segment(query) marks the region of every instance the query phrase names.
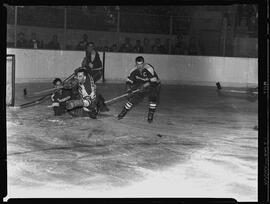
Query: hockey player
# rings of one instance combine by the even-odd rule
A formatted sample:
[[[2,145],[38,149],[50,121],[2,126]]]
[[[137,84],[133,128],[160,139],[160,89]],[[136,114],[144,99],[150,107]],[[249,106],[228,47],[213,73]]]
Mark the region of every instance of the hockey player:
[[[130,96],[127,102],[118,116],[118,119],[122,119],[132,107],[142,101],[145,96],[148,96],[149,102],[148,121],[150,124],[153,120],[153,116],[159,101],[159,97],[161,84],[157,74],[156,73],[153,66],[149,64],[144,62],[144,58],[142,56],[138,56],[135,61],[136,65],[134,69],[131,70],[128,77],[126,82],[127,92],[130,93],[136,89],[140,89],[140,91]]]
[[[95,82],[101,79],[102,73],[102,63],[100,59],[99,53],[95,50],[95,47],[93,42],[88,42],[86,46],[86,55],[83,60],[82,63],[82,67],[86,67],[86,69],[90,74],[93,77],[94,81]]]
[[[79,68],[75,70],[75,78],[72,83],[71,82],[72,86],[71,88],[73,93],[76,92],[73,90],[76,90],[78,94],[77,98],[73,96],[73,100],[69,100],[66,104],[66,108],[68,109],[68,113],[72,115],[72,116],[76,116],[89,117],[95,119],[97,118],[98,111],[97,109],[96,90],[96,86],[92,77],[86,70],[85,68]]]
[[[67,101],[71,98],[70,94],[71,94],[69,90],[65,89],[62,89],[62,80],[59,78],[55,78],[53,82],[53,83],[56,89],[57,88],[54,92],[51,97],[52,102],[52,106],[54,111],[55,116],[59,116],[65,114],[66,110],[66,101]]]

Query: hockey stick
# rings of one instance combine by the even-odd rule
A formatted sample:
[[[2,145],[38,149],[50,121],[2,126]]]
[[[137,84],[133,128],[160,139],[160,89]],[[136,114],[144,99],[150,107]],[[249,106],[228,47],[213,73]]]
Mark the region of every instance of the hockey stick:
[[[48,99],[47,97],[51,95],[51,91],[50,93],[48,93],[43,96],[42,97],[30,102],[29,102],[19,105],[19,108],[24,108],[35,105],[39,104],[47,100]],[[73,73],[63,81],[63,83],[69,80],[73,77],[74,77],[74,73]]]
[[[255,94],[255,95],[259,93],[257,92],[250,91],[246,91],[232,90],[222,90],[225,92],[238,93],[251,94]]]
[[[126,93],[122,95],[109,100],[104,102],[105,104],[106,105],[110,103],[116,102],[117,101],[121,99],[134,94],[141,91],[141,90],[145,90],[140,88],[138,89],[137,89],[133,91],[130,93]],[[143,87],[144,88],[148,87],[150,84],[149,84],[146,86],[145,87],[146,83]]]
[[[39,92],[35,92],[36,94],[40,94],[41,93],[51,91],[40,98],[37,99],[33,101],[25,103],[26,104],[22,104],[18,107],[20,108],[24,108],[36,105],[41,103],[47,100],[48,99],[47,97],[51,95],[51,92],[57,89],[60,89],[58,88],[53,88],[45,90]],[[72,73],[71,75],[64,80],[63,79],[63,83],[68,81],[72,78],[74,77],[75,73]]]
[[[33,95],[38,94],[36,95],[48,92],[51,92],[56,90],[60,88],[63,88],[63,86],[61,86],[57,88],[52,88],[37,92],[32,93],[35,94]],[[67,81],[73,77],[74,75],[74,73],[72,74],[63,81],[63,83]]]
[[[109,104],[111,104],[117,101],[130,95],[136,93],[140,91],[140,89],[137,89],[135,90],[130,93],[126,93],[117,97],[111,99],[104,102],[106,105]]]
[[[56,88],[52,88],[44,90],[38,92],[34,92],[33,95],[38,95],[43,93],[55,91],[55,90],[63,88],[63,86],[60,86]],[[71,75],[63,81],[63,83],[67,81],[72,77],[74,76],[74,73]],[[101,68],[96,68],[98,69],[93,69],[93,71],[98,71],[103,69]],[[96,75],[93,76],[93,77],[94,78]]]
[[[38,95],[43,93],[52,92],[58,89],[64,88],[62,87],[64,86],[60,86],[56,88],[47,89],[42,91],[32,93],[35,95]]]
[[[46,97],[48,97],[52,94],[48,94],[36,100],[22,104],[18,107],[20,108],[24,108],[35,105],[39,104],[43,102],[49,98]]]
[[[140,91],[140,89],[137,89],[135,90],[130,93],[126,93],[117,97],[110,99],[104,102],[105,105],[111,104],[116,102],[128,96],[136,93]],[[46,107],[50,108],[52,107],[54,107],[50,105]]]
[[[257,95],[258,93],[258,91],[250,91],[252,90],[247,91],[233,90],[222,90],[222,92],[225,92],[238,93],[250,94],[253,95],[251,94]],[[219,82],[216,83],[216,85],[219,92],[222,88]]]
[[[38,95],[26,95],[25,94],[24,99],[29,100],[27,99],[32,99],[32,100],[40,98],[48,94],[40,94]]]

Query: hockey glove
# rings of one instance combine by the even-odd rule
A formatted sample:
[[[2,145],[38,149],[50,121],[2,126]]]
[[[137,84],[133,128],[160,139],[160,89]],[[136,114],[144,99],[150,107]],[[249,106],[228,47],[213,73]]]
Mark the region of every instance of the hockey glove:
[[[96,94],[93,90],[90,95],[90,99],[93,100],[97,99],[96,98]]]
[[[86,70],[87,70],[86,65],[85,66],[79,67],[74,70],[75,75],[79,72],[77,71]]]
[[[140,92],[146,92],[149,87],[150,87],[150,82],[147,82],[143,84],[140,88]]]
[[[90,62],[89,65],[90,68],[93,69],[93,63]]]
[[[151,82],[158,82],[158,79],[155,77],[153,77],[149,79]]]
[[[126,93],[128,94],[132,94],[132,89],[131,88],[127,88]]]
[[[83,100],[69,100],[71,101],[67,101],[66,104],[66,108],[69,110],[73,109],[77,107],[83,107],[84,105],[84,104]]]

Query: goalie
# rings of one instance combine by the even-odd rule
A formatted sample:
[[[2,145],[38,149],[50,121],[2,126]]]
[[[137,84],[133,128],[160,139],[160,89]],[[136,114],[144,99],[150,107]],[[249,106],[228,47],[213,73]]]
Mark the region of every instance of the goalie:
[[[144,97],[148,96],[149,102],[148,121],[150,124],[153,120],[154,113],[156,109],[157,105],[159,101],[159,97],[161,84],[157,74],[156,73],[153,67],[149,64],[144,62],[144,58],[142,56],[138,56],[135,61],[136,65],[134,69],[132,69],[128,77],[127,78],[126,84],[127,92],[130,93],[136,89],[140,89],[140,91],[134,94],[130,95],[128,102],[127,102],[118,116],[118,119],[122,119],[132,107],[142,101]]]

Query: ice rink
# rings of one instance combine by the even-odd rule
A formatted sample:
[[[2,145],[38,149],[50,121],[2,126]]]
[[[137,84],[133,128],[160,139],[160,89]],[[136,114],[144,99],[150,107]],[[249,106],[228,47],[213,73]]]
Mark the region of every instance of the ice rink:
[[[103,113],[95,120],[88,118],[73,118],[67,114],[63,116],[53,116],[53,109],[46,107],[51,104],[49,100],[39,105],[23,109],[7,107],[7,152],[8,178],[8,197],[12,198],[25,197],[187,197],[234,198],[238,201],[257,201],[258,145],[258,131],[253,129],[258,121],[258,102],[248,100],[247,94],[233,93],[226,93],[218,95],[215,86],[209,87],[181,85],[163,85],[159,104],[152,124],[147,123],[148,104],[146,99],[138,106],[131,110],[125,118],[119,121],[116,117],[123,107],[125,100],[121,101],[109,106],[110,111]],[[53,86],[49,84],[16,84],[16,106],[27,101],[23,97],[23,89],[27,87],[28,95]],[[106,84],[98,84],[98,89],[107,100],[120,95],[124,92],[124,84]]]

